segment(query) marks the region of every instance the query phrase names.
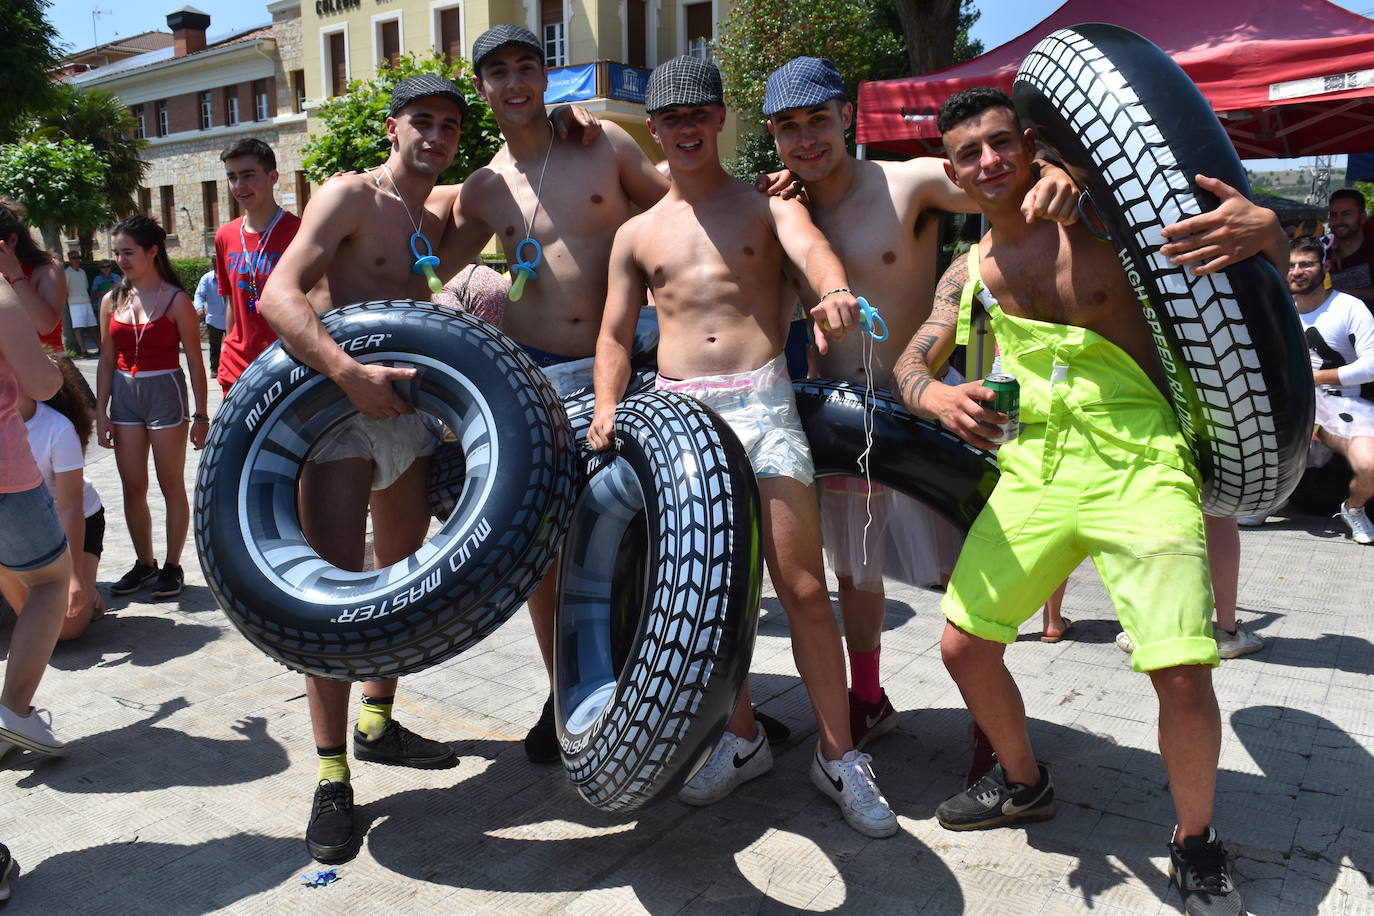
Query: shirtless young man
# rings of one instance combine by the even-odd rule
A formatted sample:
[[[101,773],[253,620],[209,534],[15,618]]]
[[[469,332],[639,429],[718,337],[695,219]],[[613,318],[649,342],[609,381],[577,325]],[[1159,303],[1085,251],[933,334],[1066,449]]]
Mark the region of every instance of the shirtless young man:
[[[1028,739],[1024,704],[1002,657],[1017,628],[1086,555],[1093,557],[1135,648],[1131,666],[1150,675],[1160,703],[1159,740],[1177,813],[1170,868],[1189,913],[1241,912],[1223,849],[1211,825],[1221,729],[1210,669],[1219,662],[1211,630],[1212,603],[1197,470],[1162,389],[1163,373],[1141,310],[1113,246],[1099,244],[1083,226],[1025,220],[1020,206],[1031,185],[1032,134],[1019,126],[1009,98],[999,90],[980,88],[955,94],[939,115],[950,176],[979,205],[992,227],[979,246],[955,261],[940,282],[932,312],[899,361],[895,374],[905,404],[917,414],[935,418],[974,446],[992,448],[993,424],[1006,419],[983,405],[993,394],[976,381],[953,387],[937,384],[930,371],[951,352],[961,320],[961,304],[977,300],[989,313],[1004,369],[1020,379],[1022,433],[998,452],[1003,477],[968,535],[941,608],[948,619],[941,646],[944,661],[999,761],[976,785],[938,806],[937,818],[948,829],[976,829],[1053,817],[1054,793],[1048,769],[1036,760]],[[1051,430],[1047,422],[1052,393],[1072,420]],[[1273,219],[1271,259],[1284,244]]]
[[[827,323],[837,338],[856,326],[857,308],[842,266],[798,202],[762,196],[721,169],[717,144],[725,116],[719,73],[712,64],[681,56],[655,69],[647,89],[648,127],[669,161],[674,184],[662,201],[620,228],[611,254],[610,282],[595,361],[596,406],[588,440],[599,451],[613,445],[615,409],[629,376],[629,344],[646,285],[652,288],[659,314],[659,388],[688,393],[720,412],[750,453],[762,500],[765,561],[791,627],[795,660],[815,711],[821,737],[811,765],[812,782],[839,805],[847,823],[868,836],[889,836],[898,830],[897,820],[876,785],[868,756],[855,750],[848,726],[843,655],[823,576],[811,457],[795,406],[782,352],[790,311],[779,297],[784,265],[791,262],[816,293],[817,347],[824,353],[828,348],[821,326]],[[734,787],[771,769],[772,757],[764,732],[754,719],[746,687],[726,731],[710,758],[678,796],[690,804],[707,804],[724,798]]]
[[[536,276],[526,282],[521,299],[506,305],[501,330],[521,345],[536,363],[547,370],[562,395],[590,384],[590,363],[606,298],[606,268],[615,231],[629,217],[632,205],[645,210],[660,199],[669,186],[628,133],[612,122],[602,122],[600,136],[585,144],[579,136],[557,137],[545,113],[543,99],[548,77],[539,40],[523,27],[503,23],[482,34],[473,44],[474,87],[489,104],[507,143],[489,164],[468,177],[454,203],[441,254],[446,264],[468,263],[495,233],[511,266],[533,254],[533,246],[519,244],[529,236],[543,248]],[[529,608],[546,669],[552,679],[556,566],[529,598]],[[539,720],[525,739],[526,754],[533,762],[552,763],[559,760],[551,693]]]
[[[333,431],[317,445],[302,474],[300,500],[303,533],[322,557],[344,569],[363,570],[366,516],[372,511],[376,566],[387,566],[413,553],[422,543],[427,530],[426,473],[435,441],[414,410],[394,392],[391,383],[413,377],[416,370],[358,363],[327,335],[318,315],[348,302],[399,297],[429,299],[424,278],[413,272],[408,240],[416,228],[438,237],[449,216],[445,208],[425,201],[454,158],[466,109],[460,90],[445,78],[425,74],[403,80],[394,87],[386,130],[392,150],[378,170],[334,177],[312,197],[293,241],[269,277],[258,307],[291,354],[337,382],[361,415]],[[350,683],[307,677],[307,691],[319,761],[319,780],[306,837],[310,854],[322,863],[348,859],[360,839],[354,820],[345,738]],[[362,709],[353,737],[355,756],[362,760],[424,768],[452,767],[457,760],[450,746],[419,737],[390,718],[397,680],[365,682]]]
[[[853,120],[853,105],[845,99],[843,80],[830,60],[798,56],[773,72],[768,78],[763,109],[781,161],[804,186],[811,216],[843,263],[849,279],[882,314],[890,333],[881,343],[864,334],[847,335],[814,361],[819,375],[892,390],[892,369],[906,344],[928,314],[934,287],[939,228],[938,212],[976,212],[976,205],[946,176],[941,159],[922,157],[902,162],[859,161],[846,151],[845,134]],[[839,583],[839,599],[850,666],[849,718],[857,748],[897,728],[899,717],[879,681],[880,642],[885,609],[884,572],[920,587],[948,578],[962,539],[953,526],[914,500],[877,484],[867,491],[862,479],[831,478],[819,483],[823,542]],[[1076,219],[1076,190],[1065,172],[1053,167],[1025,199],[1025,218]]]

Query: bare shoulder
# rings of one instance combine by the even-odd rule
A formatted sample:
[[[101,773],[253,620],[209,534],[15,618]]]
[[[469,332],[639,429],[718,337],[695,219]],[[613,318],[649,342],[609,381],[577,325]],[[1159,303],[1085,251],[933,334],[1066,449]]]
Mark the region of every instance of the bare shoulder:
[[[458,198],[462,188],[462,183],[452,184],[436,185],[427,197],[426,204],[443,208],[452,206]]]

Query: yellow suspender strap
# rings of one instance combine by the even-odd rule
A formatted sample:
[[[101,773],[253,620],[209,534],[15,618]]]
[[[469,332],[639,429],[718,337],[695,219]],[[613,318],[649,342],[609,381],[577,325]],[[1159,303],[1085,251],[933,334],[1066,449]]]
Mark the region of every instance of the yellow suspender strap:
[[[961,292],[959,317],[956,329],[955,344],[966,346],[969,344],[971,317],[974,297],[980,284],[978,245],[974,242],[967,253],[967,260],[968,278]]]

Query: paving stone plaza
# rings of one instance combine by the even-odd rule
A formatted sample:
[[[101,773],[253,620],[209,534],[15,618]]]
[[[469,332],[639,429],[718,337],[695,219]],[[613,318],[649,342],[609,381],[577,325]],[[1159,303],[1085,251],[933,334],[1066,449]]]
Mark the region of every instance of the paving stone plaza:
[[[1040,643],[1037,617],[1006,657],[1023,690],[1037,753],[1054,769],[1058,817],[1017,829],[953,834],[934,822],[934,806],[960,788],[969,759],[969,717],[939,658],[939,594],[890,583],[882,657],[885,688],[904,718],[897,732],[870,745],[878,780],[901,820],[899,835],[875,841],[853,832],[806,778],[816,728],[791,656],[785,615],[766,585],[751,685],[757,704],[793,730],[772,771],[715,806],[694,809],[668,798],[626,817],[602,814],[581,801],[558,768],[528,763],[520,741],[539,713],[548,687],[524,610],[471,651],[402,682],[396,716],[422,734],[452,743],[462,760],[456,769],[423,772],[354,762],[353,783],[367,841],[330,886],[305,887],[300,876],[318,870],[302,842],[317,769],[302,679],[249,646],[216,607],[188,544],[185,593],[164,603],[118,598],[80,641],[59,645],[35,702],[50,709],[68,756],[51,760],[15,752],[0,762],[0,831],[22,868],[8,909],[13,913],[433,913],[721,913],[1144,914],[1181,912],[1166,875],[1173,810],[1155,742],[1156,707],[1149,682],[1112,643],[1119,627],[1092,566],[1080,567],[1070,582],[1063,613],[1075,622],[1070,637],[1055,645]],[[1224,662],[1215,677],[1224,728],[1216,822],[1250,913],[1374,915],[1374,550],[1351,543],[1337,520],[1282,512],[1261,529],[1243,530],[1239,618],[1268,642],[1256,655]],[[110,517],[100,580],[107,585],[132,564],[113,453],[91,445],[88,469]],[[153,494],[155,529],[161,539],[160,498]],[[9,645],[9,620],[0,625],[0,644]]]

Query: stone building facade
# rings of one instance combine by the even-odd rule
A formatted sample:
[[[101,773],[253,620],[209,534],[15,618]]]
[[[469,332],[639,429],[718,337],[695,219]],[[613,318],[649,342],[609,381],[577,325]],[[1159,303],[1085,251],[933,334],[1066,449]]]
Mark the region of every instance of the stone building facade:
[[[218,154],[229,144],[244,137],[258,137],[275,150],[279,169],[278,199],[285,208],[299,215],[309,197],[310,185],[300,167],[307,131],[302,73],[300,0],[279,0],[267,7],[272,23],[207,42],[208,16],[188,7],[168,15],[174,45],[71,77],[72,84],[111,91],[127,105],[148,145],[141,156],[150,166],[139,194],[139,208],[168,229],[168,253],[174,257],[209,256],[217,227],[238,215],[238,206],[228,189]]]

